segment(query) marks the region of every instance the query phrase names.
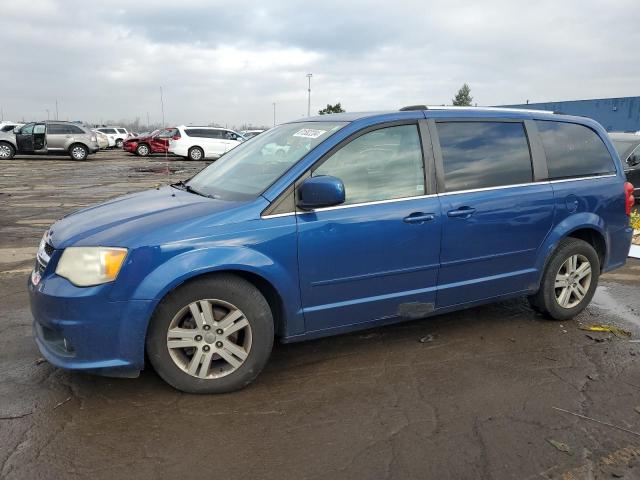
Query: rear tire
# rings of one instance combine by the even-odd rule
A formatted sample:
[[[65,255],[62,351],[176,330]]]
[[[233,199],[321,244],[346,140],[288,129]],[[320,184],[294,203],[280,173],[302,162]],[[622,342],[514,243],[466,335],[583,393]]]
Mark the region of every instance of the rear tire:
[[[141,144],[137,146],[136,150],[136,154],[139,156],[144,157],[148,156],[151,152],[149,146],[145,144]]]
[[[87,159],[89,152],[86,146],[79,144],[73,144],[69,149],[69,154],[72,159],[76,161],[84,161]]]
[[[189,282],[166,296],[160,303],[150,323],[146,341],[146,348],[150,362],[158,374],[169,384],[179,390],[190,393],[226,393],[243,388],[255,379],[268,361],[274,340],[274,326],[272,313],[268,303],[258,289],[240,277],[228,274],[220,274]]]
[[[6,142],[0,142],[0,160],[9,160],[13,158],[15,154],[15,148],[10,143]]]
[[[532,308],[556,320],[566,320],[574,317],[584,310],[591,300],[596,290],[600,272],[600,259],[594,248],[588,243],[582,240],[570,237],[563,240],[551,257],[544,272],[539,291],[528,298]]]
[[[188,156],[189,160],[196,161],[204,160],[204,151],[199,147],[192,147],[188,152]]]

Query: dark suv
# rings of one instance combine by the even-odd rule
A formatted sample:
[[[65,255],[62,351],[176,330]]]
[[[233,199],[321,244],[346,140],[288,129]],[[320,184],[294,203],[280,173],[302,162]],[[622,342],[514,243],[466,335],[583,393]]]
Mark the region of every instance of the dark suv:
[[[631,133],[610,133],[609,135],[620,157],[628,181],[634,185],[634,197],[640,200],[640,135]]]
[[[11,132],[0,132],[0,159],[11,159],[15,154],[26,155],[59,154],[67,153],[73,160],[81,161],[86,159],[90,153],[96,153],[99,149],[95,133],[83,126],[75,123],[59,121],[44,121],[42,122],[32,122],[15,129]]]

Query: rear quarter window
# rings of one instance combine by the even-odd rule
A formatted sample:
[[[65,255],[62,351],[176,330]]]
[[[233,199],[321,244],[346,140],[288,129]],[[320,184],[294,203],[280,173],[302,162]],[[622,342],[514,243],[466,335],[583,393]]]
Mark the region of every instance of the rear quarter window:
[[[548,170],[550,179],[558,179],[616,173],[615,165],[611,156],[602,140],[596,132],[583,125],[562,122],[537,120],[536,124],[540,134],[547,159]]]
[[[437,122],[437,129],[443,160],[445,187],[446,192],[512,185],[532,182],[533,177],[530,150],[523,123],[516,122],[476,121],[474,122]]]

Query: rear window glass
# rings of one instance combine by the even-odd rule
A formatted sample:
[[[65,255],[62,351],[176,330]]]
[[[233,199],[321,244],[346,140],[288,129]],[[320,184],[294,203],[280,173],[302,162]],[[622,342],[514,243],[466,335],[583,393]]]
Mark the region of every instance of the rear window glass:
[[[536,121],[547,159],[549,178],[558,179],[602,174],[615,173],[614,163],[605,145],[599,136],[591,129],[583,125],[551,121]]]
[[[527,137],[522,123],[516,122],[437,122],[437,130],[443,157],[446,192],[511,185],[531,182],[533,177],[531,158]]]

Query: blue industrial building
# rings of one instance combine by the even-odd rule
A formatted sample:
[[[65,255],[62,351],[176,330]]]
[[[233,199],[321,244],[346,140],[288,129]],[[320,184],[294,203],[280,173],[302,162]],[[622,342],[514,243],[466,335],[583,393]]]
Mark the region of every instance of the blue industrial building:
[[[513,105],[503,105],[504,107],[517,108],[525,108],[545,110],[549,110],[565,114],[589,117],[599,122],[607,131],[626,132],[635,132],[640,131],[640,96],[626,97],[582,100],[561,101],[555,102],[532,103]]]

